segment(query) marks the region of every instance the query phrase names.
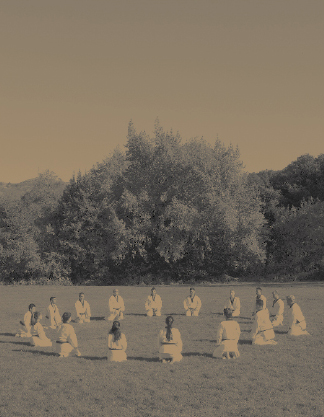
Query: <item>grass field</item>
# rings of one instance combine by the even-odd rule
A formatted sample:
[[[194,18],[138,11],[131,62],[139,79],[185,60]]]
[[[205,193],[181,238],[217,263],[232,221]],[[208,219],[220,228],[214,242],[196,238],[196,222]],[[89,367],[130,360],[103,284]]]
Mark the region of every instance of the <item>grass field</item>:
[[[107,333],[111,326],[103,319],[108,313],[108,300],[113,287],[0,286],[1,324],[0,332],[1,382],[0,416],[40,416],[107,416],[111,417],[164,416],[184,416],[188,417],[209,416],[324,416],[323,394],[324,390],[324,304],[324,284],[293,284],[263,285],[263,293],[272,304],[272,289],[278,289],[282,298],[290,294],[294,294],[306,318],[308,330],[312,336],[291,339],[287,338],[287,316],[285,311],[284,327],[276,334],[277,346],[252,346],[250,341],[251,315],[255,298],[255,284],[238,285],[196,286],[196,292],[202,300],[202,309],[199,317],[186,317],[183,313],[183,301],[189,292],[189,287],[171,286],[156,287],[163,300],[162,317],[147,318],[144,313],[144,302],[150,291],[150,287],[118,287],[126,306],[126,317],[121,323],[128,342],[127,363],[107,363],[106,354]],[[74,304],[80,291],[84,291],[86,300],[90,303],[93,319],[89,324],[74,324],[82,356],[60,359],[51,348],[38,348],[29,346],[28,339],[14,337],[29,303],[33,302],[44,315],[50,296],[55,295],[60,312],[71,311],[74,315]],[[221,313],[230,288],[234,288],[241,301],[241,316],[238,320],[242,330],[239,348],[242,357],[236,360],[220,360],[212,358],[215,342],[216,329],[223,317]],[[168,314],[174,315],[174,326],[180,330],[183,342],[183,361],[172,365],[160,363],[157,359],[157,336]],[[48,329],[45,333],[55,342],[55,330]],[[46,324],[44,317],[41,323]]]

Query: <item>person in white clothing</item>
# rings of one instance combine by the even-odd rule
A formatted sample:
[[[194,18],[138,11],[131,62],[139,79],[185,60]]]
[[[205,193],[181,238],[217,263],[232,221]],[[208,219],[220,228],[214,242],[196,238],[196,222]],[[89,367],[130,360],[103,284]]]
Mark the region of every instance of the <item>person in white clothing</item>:
[[[75,321],[78,323],[90,322],[91,314],[90,306],[88,302],[85,300],[85,296],[83,292],[82,292],[80,293],[79,294],[79,300],[76,301],[75,306],[77,317]]]
[[[126,361],[127,359],[126,351],[127,347],[127,341],[125,335],[121,333],[120,326],[120,321],[114,321],[111,329],[108,335],[108,352],[107,359],[110,361],[119,362]]]
[[[50,304],[47,309],[47,313],[46,317],[50,322],[50,328],[55,329],[59,326],[62,322],[58,307],[57,308],[56,301],[56,297],[52,297],[54,296],[50,297]]]
[[[274,340],[275,335],[272,324],[270,320],[269,313],[268,309],[263,309],[263,301],[264,300],[260,299],[256,301],[256,312],[251,332],[252,344],[261,345],[265,345],[270,344],[274,345],[278,343]]]
[[[166,328],[160,331],[158,338],[159,359],[164,363],[168,362],[171,363],[178,362],[182,360],[182,342],[180,333],[178,329],[172,327],[174,321],[172,316],[168,316],[166,319]]]
[[[219,326],[217,331],[217,335],[216,348],[213,353],[213,357],[225,359],[233,358],[234,359],[240,356],[237,345],[241,333],[239,324],[234,320],[233,321],[232,311],[229,307],[224,309],[224,314],[226,318],[226,321],[222,321]]]
[[[123,298],[119,295],[119,291],[118,289],[114,289],[113,291],[113,295],[109,298],[109,308],[110,314],[108,317],[108,321],[121,320],[124,318],[123,314],[125,310],[125,307]]]
[[[252,313],[252,316],[254,316],[258,310],[258,309],[257,305],[259,300],[262,300],[263,304],[263,309],[266,309],[266,304],[267,300],[265,296],[263,295],[262,294],[262,289],[259,287],[257,287],[256,290],[256,300],[255,309]]]
[[[153,287],[151,290],[151,294],[147,299],[145,303],[145,308],[147,312],[147,316],[149,317],[156,316],[161,316],[162,301],[160,296],[157,293],[155,288]]]
[[[289,295],[291,296],[287,296],[286,300],[289,307],[288,312],[288,324],[289,326],[288,335],[291,336],[309,335],[308,331],[306,331],[306,321],[304,316],[298,304],[296,303],[295,298],[293,295]]]
[[[43,327],[40,322],[42,318],[42,314],[41,313],[36,311],[34,314],[35,323],[34,328],[36,335],[32,337],[31,344],[32,346],[41,347],[51,347],[52,345],[52,341],[47,337],[46,336]]]
[[[272,292],[273,298],[274,298],[271,310],[271,314],[272,322],[273,327],[281,326],[283,325],[284,301],[280,299],[279,294],[277,290],[276,290]]]
[[[232,317],[238,317],[240,314],[240,301],[239,297],[235,297],[235,291],[233,290],[231,290],[229,299],[226,304],[225,303],[224,309],[230,309],[232,313]]]
[[[25,313],[23,321],[20,321],[21,326],[23,326],[15,336],[18,337],[31,337],[32,333],[33,327],[35,323],[34,315],[36,311],[36,307],[35,304],[30,304],[28,308],[28,311]]]
[[[70,353],[74,350],[76,351],[76,356],[82,356],[78,348],[78,343],[76,335],[73,326],[70,324],[71,320],[71,313],[65,312],[62,317],[63,324],[58,328],[58,338],[56,342],[58,344],[59,352],[59,357],[68,357]]]
[[[201,308],[201,301],[199,297],[195,294],[195,288],[191,287],[190,290],[190,294],[184,301],[184,307],[186,316],[198,316]]]

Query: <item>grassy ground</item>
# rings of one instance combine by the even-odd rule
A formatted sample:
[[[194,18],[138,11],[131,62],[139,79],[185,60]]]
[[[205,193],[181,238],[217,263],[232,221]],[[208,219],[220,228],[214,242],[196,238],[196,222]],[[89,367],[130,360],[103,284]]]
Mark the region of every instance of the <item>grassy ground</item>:
[[[102,318],[108,314],[108,299],[112,292],[112,287],[64,287],[42,286],[0,287],[1,322],[0,333],[1,392],[0,405],[0,416],[93,416],[125,417],[148,416],[184,416],[188,417],[205,416],[324,416],[323,394],[324,334],[324,284],[283,284],[263,286],[263,293],[267,297],[269,306],[272,299],[271,293],[274,288],[278,289],[282,297],[294,293],[307,321],[307,328],[312,336],[289,339],[286,334],[287,328],[286,315],[283,329],[276,336],[277,346],[252,346],[250,342],[251,314],[255,297],[255,286],[250,284],[242,285],[196,287],[196,292],[203,302],[200,317],[187,318],[183,314],[183,301],[189,292],[188,287],[170,286],[156,287],[163,300],[162,318],[147,318],[144,314],[144,302],[151,289],[147,287],[118,287],[126,305],[126,315],[121,327],[128,340],[128,361],[123,363],[108,363],[106,359],[106,343],[109,324]],[[51,348],[36,348],[29,345],[28,340],[14,337],[29,303],[34,302],[39,310],[45,313],[51,295],[55,295],[61,313],[68,311],[74,312],[74,303],[82,289],[91,306],[93,319],[89,324],[73,324],[78,337],[82,357],[58,358]],[[240,359],[225,361],[212,358],[215,342],[216,329],[222,318],[221,312],[230,288],[234,288],[241,301],[241,317],[239,321],[242,333],[239,348],[241,355]],[[184,345],[182,362],[172,365],[159,363],[157,359],[157,334],[164,324],[166,314],[174,314],[174,326],[180,330]],[[55,342],[55,331],[48,329],[46,334]]]

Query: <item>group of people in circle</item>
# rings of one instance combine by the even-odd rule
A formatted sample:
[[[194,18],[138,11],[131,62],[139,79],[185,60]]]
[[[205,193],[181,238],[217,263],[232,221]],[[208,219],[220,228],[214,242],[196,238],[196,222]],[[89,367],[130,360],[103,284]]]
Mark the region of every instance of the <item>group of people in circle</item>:
[[[259,345],[277,344],[275,340],[274,327],[282,326],[284,317],[284,303],[276,290],[272,292],[273,300],[270,313],[267,307],[266,297],[262,294],[262,290],[259,286],[256,290],[255,308],[252,314],[253,325],[251,331],[252,344]],[[218,325],[216,340],[216,347],[213,353],[213,358],[234,359],[240,356],[238,349],[238,344],[241,332],[239,324],[235,319],[240,316],[241,302],[232,289],[229,298],[226,302],[223,311],[225,320]],[[121,330],[120,320],[124,318],[125,305],[123,299],[119,294],[118,289],[114,289],[113,294],[109,299],[109,314],[106,320],[113,322],[108,334],[107,346],[108,350],[107,357],[109,361],[121,362],[127,360],[127,340],[125,334]],[[46,316],[50,328],[57,330],[56,344],[59,357],[68,357],[73,350],[77,356],[81,356],[75,331],[71,323],[72,317],[71,312],[64,312],[62,317],[56,304],[56,297],[51,297]],[[173,327],[174,319],[170,315],[166,317],[166,327],[160,331],[158,336],[159,358],[163,363],[173,363],[182,360],[182,341],[180,331]],[[44,328],[41,323],[42,315],[36,308],[35,304],[30,304],[24,318],[20,323],[22,327],[16,335],[18,337],[28,337],[32,346],[45,347],[52,347],[52,341],[46,336]],[[288,335],[293,336],[308,335],[305,318],[293,295],[288,295],[286,299],[288,307]],[[73,322],[80,323],[90,323],[91,315],[90,305],[85,299],[85,294],[81,292],[75,304],[76,317]],[[162,300],[153,286],[145,304],[145,310],[148,317],[161,316]],[[195,292],[195,288],[191,287],[189,295],[185,299],[183,304],[186,316],[198,316],[202,304],[200,299]]]

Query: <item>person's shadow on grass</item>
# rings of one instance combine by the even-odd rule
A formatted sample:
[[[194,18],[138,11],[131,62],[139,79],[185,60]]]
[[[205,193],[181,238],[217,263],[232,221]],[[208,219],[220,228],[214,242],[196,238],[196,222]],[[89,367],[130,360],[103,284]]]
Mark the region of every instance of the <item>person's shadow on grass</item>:
[[[212,353],[207,353],[191,352],[186,352],[182,353],[182,356],[185,357],[195,356],[202,357],[212,357]]]
[[[54,352],[49,352],[37,350],[24,350],[25,353],[30,353],[39,355],[48,356],[54,356],[58,357],[59,355],[58,353]],[[17,352],[21,352],[21,350],[15,349],[12,351]]]
[[[8,343],[17,345],[21,345],[30,346],[30,342],[28,341],[0,341],[0,343]]]
[[[252,345],[252,340],[246,340],[242,339],[244,340],[239,340],[238,343],[240,345]]]

